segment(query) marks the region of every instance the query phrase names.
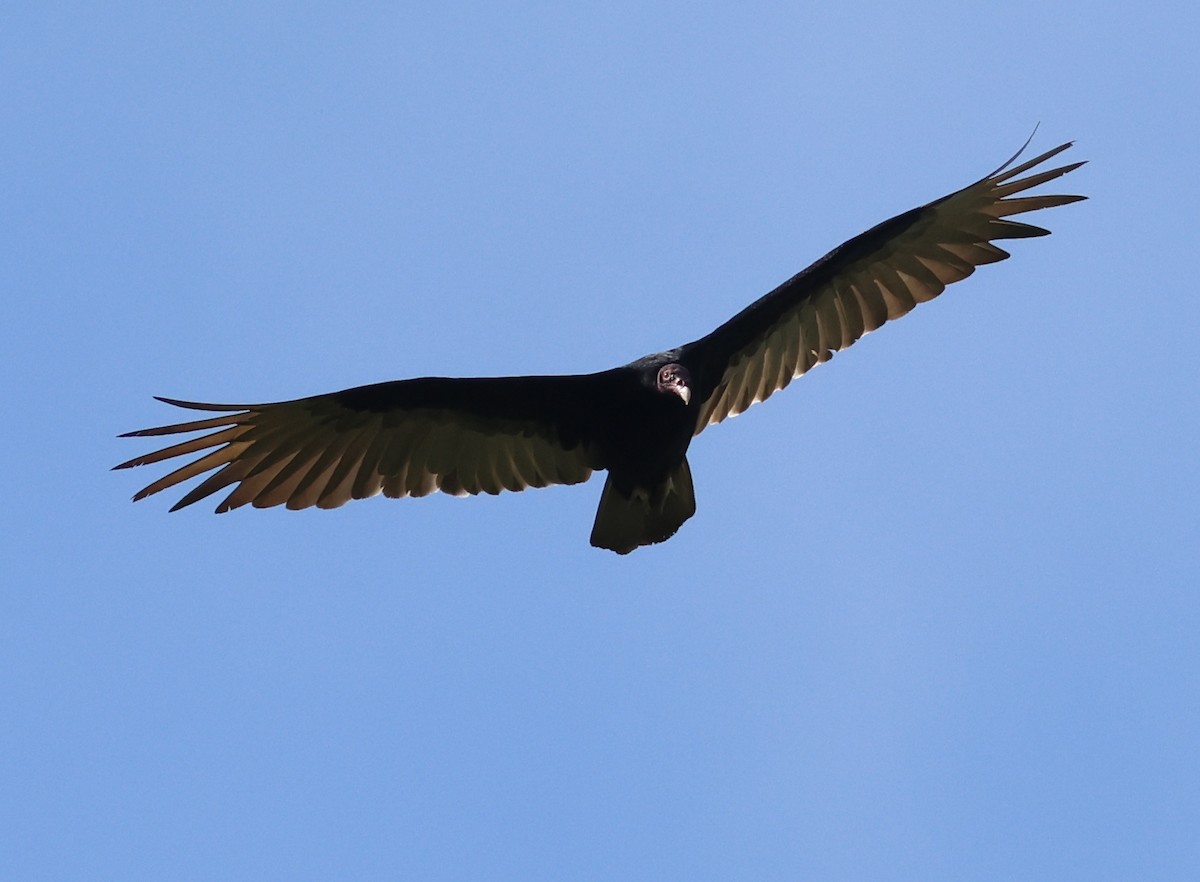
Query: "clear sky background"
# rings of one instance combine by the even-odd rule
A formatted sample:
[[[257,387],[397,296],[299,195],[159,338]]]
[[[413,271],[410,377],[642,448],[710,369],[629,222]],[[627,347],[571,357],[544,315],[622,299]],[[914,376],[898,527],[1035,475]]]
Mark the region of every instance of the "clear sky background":
[[[9,879],[1193,879],[1200,876],[1200,553],[1196,171],[1200,152],[1194,6],[1099,4],[328,4],[43,4],[10,4],[0,16],[4,521],[0,549],[0,876]],[[1054,230],[823,365],[766,404],[703,434],[691,448],[700,511],[670,542],[622,558],[587,545],[601,482],[494,498],[361,501],[334,512],[166,510],[177,495],[131,505],[128,498],[163,469],[107,470],[152,446],[116,434],[179,417],[152,394],[221,401],[282,399],[406,376],[584,372],[694,339],[850,235],[983,176],[1011,154],[1040,121],[1034,151],[1077,138],[1068,158],[1092,160],[1055,189],[1093,197],[1035,218]]]

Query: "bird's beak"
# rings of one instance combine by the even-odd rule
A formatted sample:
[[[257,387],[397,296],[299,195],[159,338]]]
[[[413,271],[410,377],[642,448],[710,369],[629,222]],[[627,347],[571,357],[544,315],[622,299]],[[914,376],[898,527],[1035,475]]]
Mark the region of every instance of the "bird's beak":
[[[673,391],[680,396],[686,406],[690,403],[691,393],[690,387],[680,384],[672,387]]]

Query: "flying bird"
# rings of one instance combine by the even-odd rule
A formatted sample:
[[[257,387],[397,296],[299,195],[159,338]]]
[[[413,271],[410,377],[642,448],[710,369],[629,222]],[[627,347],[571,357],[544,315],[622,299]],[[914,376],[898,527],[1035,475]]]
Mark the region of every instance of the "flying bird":
[[[158,399],[215,416],[127,433],[123,438],[208,433],[121,463],[118,470],[205,452],[136,493],[135,501],[211,472],[172,507],[171,512],[232,486],[216,512],[243,507],[332,508],[381,493],[388,497],[424,496],[436,490],[462,496],[585,482],[595,470],[608,470],[590,539],[592,545],[622,554],[669,539],[697,510],[686,453],[693,438],[709,426],[747,410],[886,322],[900,317],[982,266],[1010,257],[994,241],[1048,235],[1045,229],[1008,218],[1085,199],[1076,195],[1017,195],[1078,168],[1083,162],[1034,171],[1072,145],[1068,142],[1014,167],[1024,148],[991,175],[940,199],[898,215],[849,240],[700,339],[609,370],[590,374],[477,378],[428,377],[380,383],[288,401],[238,405]]]

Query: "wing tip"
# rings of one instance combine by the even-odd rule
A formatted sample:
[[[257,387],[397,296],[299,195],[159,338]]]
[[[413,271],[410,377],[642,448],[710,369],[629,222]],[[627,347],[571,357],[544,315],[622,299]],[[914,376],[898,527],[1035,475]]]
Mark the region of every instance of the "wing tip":
[[[1014,167],[1014,163],[1024,154],[1033,138],[1032,133],[1018,151],[992,172],[984,177],[981,181],[989,181],[994,185],[999,185],[1031,169],[1044,163],[1075,145],[1075,140],[1067,141],[1040,154]],[[1086,163],[1086,159],[1068,165],[1055,176],[1061,175],[1073,170]]]
[[[159,401],[179,408],[206,411],[212,411],[227,412],[248,410],[253,409],[254,405],[242,404],[223,404],[185,400],[155,395],[154,398]]]

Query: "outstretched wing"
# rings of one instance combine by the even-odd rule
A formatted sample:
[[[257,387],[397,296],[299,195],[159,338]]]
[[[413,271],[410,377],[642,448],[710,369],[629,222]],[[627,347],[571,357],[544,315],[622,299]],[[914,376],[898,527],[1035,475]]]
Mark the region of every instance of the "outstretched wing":
[[[1084,165],[1083,161],[1019,177],[1072,146],[1069,142],[1011,169],[1019,153],[994,173],[957,192],[893,218],[853,238],[754,303],[707,336],[681,348],[679,360],[696,376],[701,406],[695,432],[740,413],[889,320],[905,315],[917,304],[935,298],[949,284],[968,277],[977,266],[1002,260],[1010,256],[992,241],[1048,235],[1047,229],[1006,219],[1012,215],[1072,203],[1087,197],[1068,195],[1014,196]]]
[[[137,500],[209,472],[213,472],[172,507],[172,512],[230,486],[234,488],[215,510],[219,513],[244,505],[331,508],[381,492],[388,497],[422,496],[437,490],[459,496],[583,482],[599,464],[592,440],[595,399],[604,392],[603,375],[471,379],[425,378],[378,384],[284,402],[249,405],[222,405],[159,399],[176,406],[219,413],[214,417],[128,433],[125,437],[159,436],[203,431],[208,433],[120,464],[117,469],[150,464],[204,451],[209,451],[144,488],[133,497]]]

